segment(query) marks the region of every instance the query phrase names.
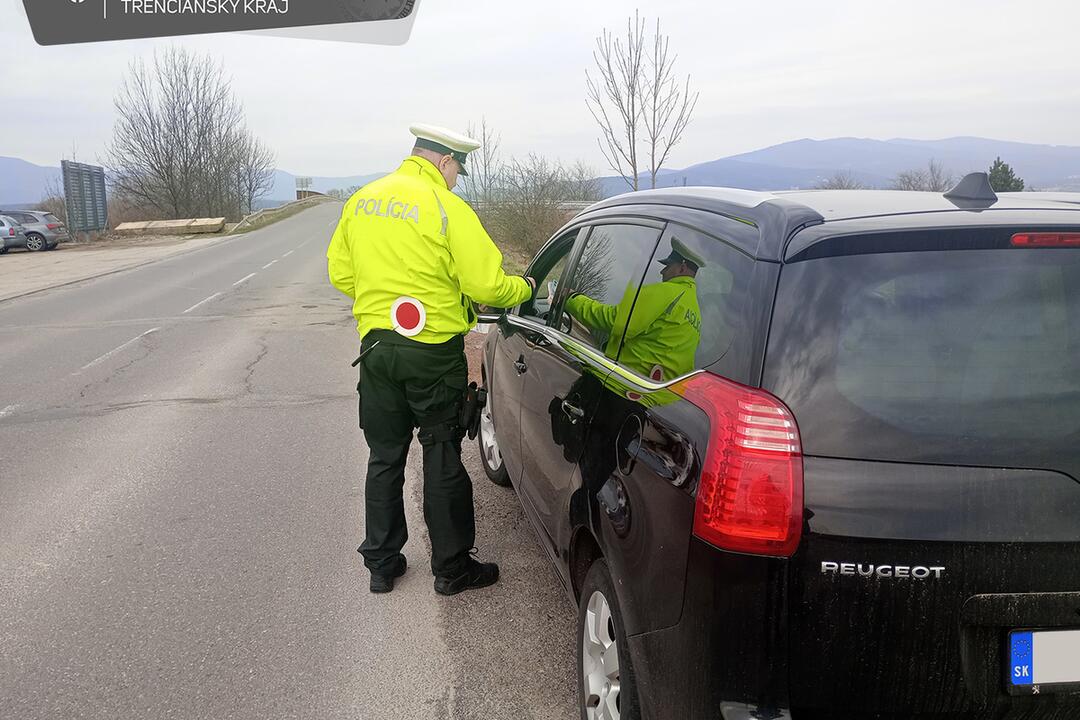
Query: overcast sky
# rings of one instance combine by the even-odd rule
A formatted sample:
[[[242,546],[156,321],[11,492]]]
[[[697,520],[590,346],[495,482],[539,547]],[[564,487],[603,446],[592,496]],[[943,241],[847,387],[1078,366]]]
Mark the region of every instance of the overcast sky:
[[[155,48],[175,43],[222,59],[254,132],[277,151],[279,168],[298,174],[329,176],[360,174],[392,169],[410,145],[407,125],[418,120],[460,128],[483,117],[501,132],[503,155],[537,152],[606,169],[596,145],[595,125],[584,103],[584,78],[596,37],[604,27],[621,28],[636,6],[648,19],[659,17],[679,54],[678,65],[702,94],[694,119],[668,165],[678,167],[803,137],[939,138],[966,135],[1038,143],[1080,145],[1080,59],[1076,37],[1080,7],[1074,0],[831,1],[779,0],[768,2],[661,0],[634,3],[611,0],[521,2],[502,0],[422,0],[409,44],[391,47],[265,37],[241,34],[44,48],[36,46],[17,0],[0,0],[0,154],[54,166],[76,146],[79,161],[98,160],[112,132],[112,97],[132,58],[152,56]]]

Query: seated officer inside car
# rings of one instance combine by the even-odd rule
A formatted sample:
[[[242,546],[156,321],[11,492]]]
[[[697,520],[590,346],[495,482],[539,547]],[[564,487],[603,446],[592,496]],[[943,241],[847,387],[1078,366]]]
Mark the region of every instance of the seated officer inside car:
[[[572,293],[565,303],[565,310],[573,317],[587,326],[608,335],[605,354],[653,381],[661,382],[678,377],[693,370],[696,351],[701,339],[701,315],[697,295],[696,274],[706,262],[677,238],[672,238],[672,253],[659,261],[664,267],[661,273],[662,282],[643,285],[635,300],[633,289],[628,289],[617,306],[603,304],[580,293]],[[620,330],[626,327],[625,338]],[[620,340],[623,351],[619,355]]]

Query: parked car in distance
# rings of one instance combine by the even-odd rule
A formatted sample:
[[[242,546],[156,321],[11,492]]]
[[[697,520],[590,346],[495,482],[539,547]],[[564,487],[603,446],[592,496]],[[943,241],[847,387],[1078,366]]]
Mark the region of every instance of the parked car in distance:
[[[478,439],[485,471],[498,484],[511,485],[577,609],[579,710],[585,720],[872,720],[1075,720],[1080,717],[1080,208],[1077,196],[993,192],[986,174],[976,173],[945,194],[887,191],[752,192],[719,188],[673,188],[631,193],[597,203],[572,220],[541,249],[527,271],[541,289],[536,298],[507,313],[491,316],[481,369],[489,397]]]
[[[69,241],[70,237],[64,224],[53,214],[45,211],[35,210],[22,210],[14,211],[0,210],[0,212],[12,218],[23,226],[26,236],[25,248],[32,251],[51,250],[56,248],[59,243]]]
[[[26,247],[26,234],[24,229],[16,220],[9,216],[0,214],[0,254],[5,253],[12,247]]]

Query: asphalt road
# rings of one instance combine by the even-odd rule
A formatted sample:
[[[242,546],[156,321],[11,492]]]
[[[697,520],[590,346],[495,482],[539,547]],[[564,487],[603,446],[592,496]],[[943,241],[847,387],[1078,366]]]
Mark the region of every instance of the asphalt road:
[[[419,458],[415,444],[409,471],[410,569],[390,596],[371,596],[356,547],[361,539],[365,447],[356,424],[353,360],[358,344],[348,302],[326,283],[324,249],[340,205],[323,205],[254,233],[121,273],[0,304],[0,718],[571,718],[574,694],[573,612],[513,494],[486,481],[473,444],[467,446],[467,463],[474,479],[481,555],[501,562],[504,580],[492,588],[443,599],[433,593],[420,505]]]

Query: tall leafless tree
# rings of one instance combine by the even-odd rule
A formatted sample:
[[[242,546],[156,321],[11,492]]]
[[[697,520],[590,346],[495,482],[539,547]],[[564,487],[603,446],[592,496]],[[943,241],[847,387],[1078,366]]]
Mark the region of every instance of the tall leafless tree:
[[[636,11],[634,17],[628,20],[625,37],[618,38],[605,28],[597,40],[594,52],[595,74],[586,73],[586,103],[601,131],[598,143],[612,170],[619,174],[633,191],[639,189],[643,170],[648,172],[651,187],[656,187],[657,173],[681,138],[691,119],[699,94],[691,89],[689,75],[684,79],[677,76],[675,69],[677,56],[671,51],[670,38],[663,33],[658,19],[653,34],[647,38],[644,21]]]
[[[266,146],[254,139],[244,122],[244,112],[221,65],[208,56],[199,56],[181,48],[172,48],[155,55],[151,64],[135,60],[114,101],[117,119],[106,159],[113,190],[148,212],[168,218],[219,216],[234,218],[250,211],[258,198],[271,188],[274,156]]]
[[[645,22],[636,11],[633,19],[628,19],[625,38],[618,38],[605,28],[597,39],[593,57],[596,64],[596,75],[586,72],[586,104],[602,132],[598,144],[610,167],[621,176],[632,190],[637,190],[639,183],[639,166],[638,147],[642,108],[643,77],[645,68]]]
[[[679,141],[690,120],[699,95],[691,91],[689,74],[682,82],[675,74],[676,55],[670,52],[670,38],[662,34],[659,18],[653,35],[651,51],[646,57],[642,87],[642,122],[648,154],[648,165],[651,187],[655,189],[657,173],[667,159],[671,150]]]
[[[272,190],[274,183],[275,162],[276,158],[272,150],[262,142],[246,131],[238,141],[237,147],[239,151],[234,170],[236,181],[236,191],[241,214],[249,214],[255,210],[256,201]]]
[[[482,118],[479,128],[471,124],[466,131],[468,135],[480,141],[481,147],[469,154],[468,163],[468,176],[460,178],[463,197],[475,207],[493,202],[496,198],[500,179],[501,165],[499,147],[500,149],[501,136],[487,125],[486,118]]]

